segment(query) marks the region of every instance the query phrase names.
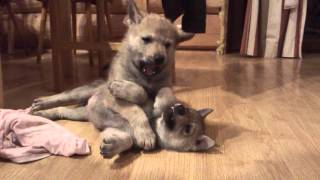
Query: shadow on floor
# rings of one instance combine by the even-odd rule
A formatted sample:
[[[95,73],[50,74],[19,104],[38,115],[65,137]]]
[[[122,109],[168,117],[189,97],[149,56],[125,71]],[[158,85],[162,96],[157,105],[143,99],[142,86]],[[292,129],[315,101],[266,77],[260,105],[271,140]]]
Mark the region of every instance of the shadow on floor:
[[[111,168],[114,169],[121,169],[131,164],[132,163],[141,156],[141,150],[137,149],[131,149],[122,153],[115,159],[111,165]]]
[[[206,134],[217,142],[216,143],[215,147],[208,153],[213,153],[215,154],[220,153],[220,154],[224,152],[224,151],[223,147],[226,142],[230,140],[240,136],[242,133],[252,131],[250,130],[230,123],[226,123],[218,122],[219,123],[211,124],[206,124]]]

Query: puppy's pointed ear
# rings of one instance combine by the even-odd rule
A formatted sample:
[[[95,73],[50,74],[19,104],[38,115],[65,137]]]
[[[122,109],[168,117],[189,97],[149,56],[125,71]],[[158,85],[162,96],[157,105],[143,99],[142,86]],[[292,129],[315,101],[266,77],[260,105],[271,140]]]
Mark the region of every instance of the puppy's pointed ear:
[[[198,110],[198,112],[202,118],[204,118],[212,112],[213,112],[213,109],[209,108],[204,108],[206,109],[202,109]]]
[[[199,151],[203,151],[207,150],[211,148],[215,145],[215,141],[209,137],[205,135],[202,135],[197,139],[196,144],[196,150]]]
[[[124,20],[124,23],[129,26],[130,25],[135,24],[139,24],[141,21],[144,15],[145,14],[141,12],[134,1],[135,0],[127,0],[127,15]]]
[[[194,33],[192,33],[184,32],[181,28],[177,28],[177,43],[181,43],[182,42],[190,39],[194,37]]]

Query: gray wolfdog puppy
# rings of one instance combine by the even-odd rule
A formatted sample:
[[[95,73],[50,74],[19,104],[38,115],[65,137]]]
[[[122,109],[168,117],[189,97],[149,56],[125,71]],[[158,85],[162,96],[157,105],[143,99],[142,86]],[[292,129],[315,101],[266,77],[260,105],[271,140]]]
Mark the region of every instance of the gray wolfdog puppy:
[[[180,151],[193,151],[206,150],[214,145],[214,141],[203,134],[204,129],[202,121],[206,115],[210,113],[211,109],[206,109],[197,111],[187,107],[177,102],[171,88],[171,69],[174,58],[175,48],[177,44],[193,37],[192,34],[186,33],[177,28],[169,21],[160,15],[143,13],[137,7],[133,0],[128,0],[128,16],[125,23],[129,26],[121,47],[111,64],[107,81],[101,80],[97,80],[91,84],[80,87],[55,95],[36,99],[32,106],[32,113],[38,115],[52,119],[70,119],[79,121],[89,119],[97,129],[101,130],[103,141],[100,149],[103,156],[110,157],[128,149],[134,145],[146,150],[154,149],[157,139],[160,146],[167,149],[172,149]],[[58,107],[75,101],[80,105],[76,108]]]

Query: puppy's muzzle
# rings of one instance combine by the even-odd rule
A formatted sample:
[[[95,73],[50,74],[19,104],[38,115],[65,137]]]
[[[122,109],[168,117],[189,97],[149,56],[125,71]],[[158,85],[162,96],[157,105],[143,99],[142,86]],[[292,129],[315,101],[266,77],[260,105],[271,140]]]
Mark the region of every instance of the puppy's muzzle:
[[[165,56],[159,53],[156,54],[152,56],[149,56],[140,60],[139,64],[140,68],[140,70],[145,76],[149,78],[161,72],[162,69],[165,65]]]
[[[173,130],[176,124],[176,115],[180,115],[181,116],[185,115],[187,110],[182,104],[178,103],[166,109],[166,111],[164,113],[164,120],[168,129]]]

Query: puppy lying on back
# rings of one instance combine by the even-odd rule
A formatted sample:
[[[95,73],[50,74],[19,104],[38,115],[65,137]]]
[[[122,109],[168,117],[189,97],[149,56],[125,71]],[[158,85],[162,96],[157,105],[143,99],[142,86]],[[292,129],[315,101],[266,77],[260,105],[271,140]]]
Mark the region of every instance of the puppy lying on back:
[[[176,103],[165,110],[160,117],[153,119],[150,123],[154,131],[157,136],[157,145],[161,148],[169,150],[180,151],[203,151],[209,149],[215,145],[215,141],[210,138],[204,134],[204,125],[203,121],[208,114],[213,111],[209,109],[196,110],[179,103]],[[123,137],[118,134],[106,134],[102,136],[104,137],[103,142],[100,147],[100,152],[103,157],[109,158],[136,145],[134,143],[135,141],[133,136],[127,138],[127,141],[123,141]]]
[[[118,81],[107,83],[101,81],[97,81],[93,83],[91,87],[96,86],[96,92],[88,101],[86,107],[77,113],[70,109],[63,107],[59,107],[36,111],[32,112],[33,114],[48,118],[53,120],[65,118],[76,121],[85,121],[89,120],[98,129],[102,131],[101,135],[103,139],[100,148],[100,153],[105,157],[110,158],[135,146],[140,148],[134,135],[134,132],[138,127],[131,126],[127,119],[122,116],[121,111],[126,107],[122,105],[122,102],[135,100],[130,96],[122,96],[132,90],[125,81]],[[204,118],[213,111],[209,108],[198,110],[193,109],[182,103],[177,101],[173,93],[171,88],[161,88],[155,98],[149,98],[141,105],[148,116],[150,125],[153,131],[156,135],[156,143],[161,148],[178,151],[204,151],[214,146],[215,142],[210,138],[204,134]],[[105,115],[104,121],[95,119],[96,110]],[[87,90],[87,86],[83,86],[70,91],[68,93],[78,93],[84,90]],[[57,95],[41,98],[43,100],[51,99],[62,95]],[[98,107],[110,107],[107,112],[105,108]],[[134,112],[129,115],[134,117]],[[98,100],[102,96],[104,100]],[[138,89],[143,90],[143,88]]]
[[[166,109],[163,113],[161,117],[155,119],[154,124],[154,130],[158,137],[158,143],[162,148],[171,150],[182,151],[201,151],[209,149],[215,145],[215,141],[210,138],[204,134],[204,120],[206,116],[212,112],[212,109],[207,108],[205,109],[197,110],[188,107],[180,103],[177,103],[172,106]]]
[[[173,93],[171,88],[162,88],[154,99],[144,103],[146,105],[144,109],[148,115],[151,126],[157,137],[157,145],[161,148],[178,151],[204,151],[214,146],[215,142],[210,138],[204,134],[204,118],[213,111],[209,108],[198,110],[193,109],[182,103],[177,101]],[[100,147],[100,151],[103,156],[109,158],[136,145],[134,136],[131,132],[135,131],[129,126],[125,128],[123,127],[126,123],[121,121],[124,119],[118,119],[117,123],[121,124],[118,130],[114,130],[114,132],[105,132],[102,134],[103,142]],[[124,88],[118,89],[113,86],[113,82],[110,82],[108,87],[113,96],[112,96],[126,101],[130,101],[130,99],[125,99],[125,96],[118,96],[118,94],[125,94],[130,92],[130,88]],[[117,81],[117,85],[125,86],[122,82]],[[110,99],[105,102],[112,102]],[[143,92],[134,92],[138,94]],[[124,134],[123,130],[127,131]],[[139,89],[143,91],[143,88]],[[118,132],[122,131],[122,133]],[[90,100],[89,105],[90,107]]]

